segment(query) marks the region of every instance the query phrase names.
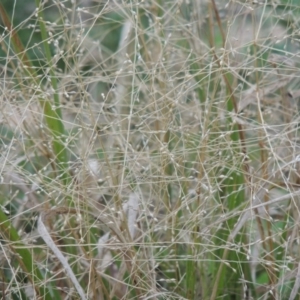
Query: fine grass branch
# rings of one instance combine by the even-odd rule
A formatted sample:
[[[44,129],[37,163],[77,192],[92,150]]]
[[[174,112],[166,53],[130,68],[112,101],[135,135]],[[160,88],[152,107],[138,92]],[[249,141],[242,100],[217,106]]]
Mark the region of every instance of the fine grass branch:
[[[19,11],[22,1],[13,7],[0,3],[1,22],[4,26],[0,52],[1,89],[4,99],[1,103],[0,120],[3,183],[0,187],[2,211],[11,215],[0,214],[3,247],[19,258],[12,263],[6,260],[2,274],[5,297],[15,294],[9,290],[12,285],[23,300],[31,296],[20,276],[26,276],[37,296],[54,298],[123,299],[143,298],[170,299],[295,299],[298,295],[299,256],[297,250],[299,209],[299,111],[298,107],[299,65],[297,60],[298,34],[295,28],[300,16],[298,3],[280,0],[276,7],[266,3],[224,3],[220,1],[148,1],[139,3],[111,1],[105,3],[85,0],[62,3],[53,1],[28,0],[36,9],[25,18]],[[40,215],[39,222],[35,223],[37,210]],[[32,263],[32,267],[23,263],[24,259]],[[8,253],[2,252],[0,258],[8,257]]]

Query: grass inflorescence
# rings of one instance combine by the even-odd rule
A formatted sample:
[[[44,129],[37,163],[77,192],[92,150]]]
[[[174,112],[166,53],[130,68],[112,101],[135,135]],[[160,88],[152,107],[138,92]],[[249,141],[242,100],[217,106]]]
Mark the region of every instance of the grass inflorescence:
[[[298,61],[300,6],[296,1],[255,1],[244,3],[214,0],[208,1],[49,1],[5,1],[0,4],[0,86],[1,90],[0,115],[1,178],[0,191],[0,294],[3,299],[223,299],[299,299],[299,212],[300,162],[298,129],[299,119]]]

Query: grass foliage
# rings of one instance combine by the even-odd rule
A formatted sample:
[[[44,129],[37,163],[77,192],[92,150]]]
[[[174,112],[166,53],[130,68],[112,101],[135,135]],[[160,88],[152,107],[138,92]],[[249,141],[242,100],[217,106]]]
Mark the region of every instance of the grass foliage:
[[[1,150],[0,217],[0,292],[2,299],[220,299],[300,299],[299,288],[300,152],[298,132],[299,122],[299,37],[300,5],[297,0],[257,1],[176,1],[172,0],[120,1],[81,0],[75,1],[8,0],[0,2],[0,146]]]

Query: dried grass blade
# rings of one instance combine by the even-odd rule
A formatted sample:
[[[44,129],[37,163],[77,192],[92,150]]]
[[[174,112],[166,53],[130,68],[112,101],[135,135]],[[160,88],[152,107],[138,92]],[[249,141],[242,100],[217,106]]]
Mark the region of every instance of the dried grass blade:
[[[65,257],[55,244],[49,233],[42,220],[45,214],[41,214],[38,220],[38,232],[47,245],[54,253],[63,266],[66,272],[70,278],[76,289],[82,300],[86,300],[87,299],[82,288],[76,278],[66,258]]]

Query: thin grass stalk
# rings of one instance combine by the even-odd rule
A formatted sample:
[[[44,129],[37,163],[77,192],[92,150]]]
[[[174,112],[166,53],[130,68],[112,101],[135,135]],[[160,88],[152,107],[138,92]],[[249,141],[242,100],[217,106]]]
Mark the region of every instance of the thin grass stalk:
[[[265,124],[261,108],[259,86],[260,88],[260,82],[258,69],[260,66],[258,59],[254,59],[255,67],[256,86],[257,108],[258,123],[262,126],[258,133],[258,138],[259,140],[258,144],[260,148],[262,177],[265,183],[267,182],[269,177],[268,170],[268,154],[263,140],[268,140],[268,138],[264,128],[265,128]],[[264,230],[261,221],[257,211],[256,210],[257,220],[259,220],[259,224],[260,231],[262,235],[263,247],[267,254],[266,259],[269,263],[266,264],[266,270],[268,275],[269,281],[272,291],[273,292],[269,294],[272,299],[277,299],[275,286],[277,281],[276,276],[277,272],[275,266],[275,261],[274,257],[272,253],[274,253],[274,248],[271,229],[271,222],[269,218],[266,219],[267,231],[267,237],[265,237]],[[255,40],[253,46],[254,53],[254,57],[257,58],[257,45]],[[263,198],[265,203],[269,201],[269,197],[268,193],[265,193]],[[269,214],[269,208],[267,205],[265,208],[267,213]],[[254,25],[257,22],[253,22]]]
[[[195,255],[195,253],[192,245],[191,245],[189,246],[188,247],[187,252],[186,254],[188,258],[187,257],[186,266],[186,299],[195,299],[195,287],[196,285],[195,262],[193,258]]]
[[[235,144],[239,143],[241,151],[243,154],[242,164],[243,172],[239,170],[231,172],[229,168],[224,174],[227,178],[224,184],[225,188],[222,194],[226,197],[228,205],[227,208],[231,211],[245,202],[244,186],[246,182],[250,180],[248,179],[249,173],[249,167],[247,161],[247,154],[244,131],[241,124],[238,123],[233,125],[234,130],[230,137]],[[214,299],[217,297],[219,289],[221,294],[224,292],[225,282],[227,282],[228,278],[224,269],[224,263],[227,259],[231,262],[247,261],[245,254],[240,253],[239,255],[233,250],[227,250],[226,247],[221,256],[221,263],[217,272],[212,294],[210,299]],[[214,51],[215,60],[222,73],[222,76],[227,88],[227,93],[228,97],[227,104],[227,111],[229,112],[233,111],[238,114],[237,104],[233,93],[233,89],[231,86],[232,82],[230,74],[225,74],[222,66],[226,60],[225,56],[222,64]],[[232,287],[238,286],[241,276],[246,277],[247,282],[251,282],[250,270],[248,266],[243,267],[243,274],[238,274],[239,267],[238,263],[233,263],[233,269],[236,273],[233,277]],[[215,14],[223,42],[223,47],[225,50],[225,41],[226,43],[225,35],[221,21],[215,1],[213,0],[209,6],[211,14]],[[227,224],[228,228],[218,239],[230,242],[229,240],[230,234],[237,220],[236,218],[231,218]],[[237,244],[247,242],[243,233],[235,238],[235,243]],[[228,125],[233,124],[231,117],[228,117]],[[212,50],[215,46],[211,44]],[[209,29],[213,30],[212,25]],[[240,155],[239,150],[236,154]],[[227,129],[231,131],[233,129],[229,128]]]
[[[197,278],[196,273],[197,268],[198,270],[198,265],[194,258],[200,250],[201,238],[198,233],[200,230],[198,223],[193,228],[190,236],[192,243],[187,246],[187,252],[186,254],[187,258],[185,264],[185,297],[188,299],[194,299],[197,286],[196,283]],[[200,103],[204,104],[207,99],[206,93],[202,85],[205,77],[201,75],[201,65],[197,61],[199,60],[196,55],[196,54],[190,51],[189,56],[189,72],[197,83],[195,90],[199,99]],[[199,161],[200,169],[198,173],[198,179],[200,183],[204,175],[203,164],[205,159],[206,153],[206,139],[201,142],[201,149],[198,150],[200,154]],[[196,191],[197,195],[197,199],[193,206],[193,213],[196,215],[201,206],[201,187],[199,186]],[[186,50],[193,48],[192,44],[192,40],[185,40],[180,43]],[[182,9],[180,11],[183,18],[187,18]],[[202,129],[205,133],[206,127]]]
[[[210,135],[209,134],[209,128],[210,116],[208,113],[205,117],[204,123],[202,127],[202,138],[198,146],[198,150],[199,156],[197,160],[199,165],[197,178],[199,183],[203,181],[205,177],[205,168],[204,166],[206,158],[208,154],[207,150],[208,146],[207,146]],[[197,263],[191,259],[187,261],[187,276],[186,274],[187,293],[186,297],[189,299],[193,299],[195,297],[196,279],[196,271],[198,267]],[[197,234],[204,228],[200,228],[199,224],[196,223],[191,234],[192,238],[193,244],[189,246],[188,252],[188,256],[197,256],[198,253],[200,253],[200,249],[202,242],[201,235]],[[203,196],[201,184],[198,184],[196,191],[196,199],[193,211],[193,214],[197,215],[201,214],[200,210],[203,206]],[[204,288],[202,291],[203,295],[206,295],[205,289],[206,284],[202,284],[202,288]],[[201,268],[205,269],[204,263]],[[205,105],[209,105],[207,100]]]
[[[288,93],[286,87],[280,87],[280,93],[282,100],[283,114],[284,124],[292,124],[293,120],[291,114],[292,109],[291,104],[288,98]],[[286,188],[288,185],[288,190],[299,188],[299,163],[296,163],[295,170],[290,176],[290,182],[284,182],[280,184]],[[273,256],[274,260],[273,264],[274,266],[274,272],[276,267],[275,262],[284,261],[287,249],[285,247],[282,243],[277,243],[276,250],[277,250]],[[294,220],[297,220],[299,217],[299,212],[298,205],[293,203],[291,206],[292,207],[293,215]],[[287,145],[287,149],[293,149],[294,145],[292,144],[293,138],[292,132],[288,131],[287,134],[288,138]],[[294,234],[292,233],[290,237],[286,229],[283,234],[284,238],[282,239],[285,241],[292,240],[291,238]],[[276,63],[272,63],[272,67],[275,69],[278,75],[278,81],[284,80],[278,71]],[[288,211],[285,216],[284,221],[285,227],[289,223],[290,215]],[[276,287],[276,292],[277,297],[282,297],[281,293],[282,291],[281,286],[280,288]],[[283,272],[277,271],[278,278],[283,275]],[[296,267],[289,263],[288,269],[292,269]],[[288,290],[288,284],[284,282],[283,286]],[[297,276],[295,280],[295,285],[293,289],[296,288]],[[290,297],[291,299],[293,291],[291,292]],[[294,228],[293,232],[298,230]],[[287,245],[291,246],[292,242]],[[299,271],[299,265],[298,268],[297,274]],[[277,278],[275,276],[275,281]]]

